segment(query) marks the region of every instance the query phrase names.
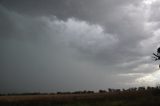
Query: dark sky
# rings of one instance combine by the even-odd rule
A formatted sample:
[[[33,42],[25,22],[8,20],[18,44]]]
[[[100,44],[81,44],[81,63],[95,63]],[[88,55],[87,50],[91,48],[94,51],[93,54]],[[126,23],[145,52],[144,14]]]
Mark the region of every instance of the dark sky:
[[[160,18],[160,4],[159,0],[0,0],[0,81],[0,92],[4,93],[13,92],[32,92],[36,91],[45,92],[68,91],[85,90],[95,90],[111,88],[126,88],[134,86],[148,86],[146,85],[154,86],[160,81],[159,77],[160,73],[157,66],[158,63],[154,62],[151,58],[152,54],[160,44]]]

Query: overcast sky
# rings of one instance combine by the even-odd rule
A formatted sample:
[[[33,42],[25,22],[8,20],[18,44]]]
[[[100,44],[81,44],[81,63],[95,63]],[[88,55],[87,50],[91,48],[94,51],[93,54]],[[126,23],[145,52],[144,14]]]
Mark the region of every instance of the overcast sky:
[[[111,88],[125,88],[139,86],[153,86],[160,83],[160,72],[157,67],[158,62],[154,62],[151,57],[152,53],[155,52],[160,43],[160,0],[0,0],[0,92],[4,93],[13,92],[33,92],[37,91],[44,92],[70,91],[83,90],[95,90]]]

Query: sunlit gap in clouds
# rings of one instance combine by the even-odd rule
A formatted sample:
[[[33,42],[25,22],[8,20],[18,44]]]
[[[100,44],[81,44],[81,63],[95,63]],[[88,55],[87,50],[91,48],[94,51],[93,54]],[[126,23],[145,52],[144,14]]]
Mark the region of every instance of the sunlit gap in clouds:
[[[155,72],[144,75],[141,77],[136,79],[135,82],[136,83],[139,85],[144,86],[156,86],[160,84],[160,69],[156,70]]]
[[[135,69],[136,70],[132,70],[134,71],[130,73],[124,73],[117,75],[120,77],[133,78],[133,80],[129,80],[131,81],[125,83],[126,85],[131,87],[134,86],[138,86],[136,87],[142,86],[146,86],[144,87],[150,86],[154,87],[155,86],[160,85],[160,68],[159,70],[157,64],[151,65],[147,64],[145,65],[140,65],[140,67]],[[143,72],[141,72],[142,69],[146,70]],[[146,69],[150,68],[149,69],[149,70]],[[148,71],[150,72],[147,72]]]

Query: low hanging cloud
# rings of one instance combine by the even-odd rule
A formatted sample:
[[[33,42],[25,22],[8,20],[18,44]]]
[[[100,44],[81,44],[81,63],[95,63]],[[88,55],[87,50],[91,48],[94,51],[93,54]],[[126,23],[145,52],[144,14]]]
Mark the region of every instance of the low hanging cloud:
[[[0,48],[4,51],[0,53],[0,63],[2,63],[0,74],[0,85],[2,85],[0,92],[12,92],[35,91],[42,91],[46,92],[55,91],[63,91],[82,90],[86,89],[91,90],[105,89],[110,87],[119,88],[128,87],[139,84],[139,79],[147,77],[144,76],[154,72],[153,71],[156,63],[152,63],[150,56],[157,47],[158,38],[159,31],[158,20],[150,16],[154,13],[156,7],[154,3],[146,4],[146,2],[135,0],[134,2],[129,0],[116,1],[114,0],[101,0],[100,2],[94,1],[90,4],[89,0],[85,2],[74,0],[76,1],[70,0],[62,3],[58,1],[54,4],[63,4],[66,11],[63,11],[64,9],[53,7],[53,12],[48,8],[41,12],[38,10],[34,9],[34,11],[26,10],[24,5],[21,11],[20,6],[15,4],[15,7],[4,1],[1,2],[0,9],[0,29]],[[41,7],[41,1],[36,5]],[[51,1],[45,5],[49,6]],[[98,9],[94,7],[94,6],[101,7]],[[31,0],[25,4],[30,4]],[[75,9],[70,9],[71,5]],[[78,3],[82,4],[76,7]],[[95,12],[91,11],[95,10]]]
[[[38,90],[43,91],[51,90],[55,91],[64,90],[70,90],[89,89],[90,86],[96,86],[97,84],[97,89],[100,89],[99,82],[105,82],[104,77],[100,78],[102,76],[104,76],[105,70],[104,68],[94,66],[94,63],[87,62],[84,57],[89,54],[85,52],[90,52],[90,55],[94,55],[102,49],[107,48],[113,45],[117,42],[117,39],[113,36],[109,34],[105,33],[102,27],[98,25],[90,24],[85,21],[81,21],[74,18],[70,18],[65,21],[57,19],[55,16],[49,17],[42,17],[36,18],[24,15],[19,14],[13,11],[9,11],[3,7],[1,7],[1,17],[6,24],[1,24],[1,27],[6,27],[7,31],[2,29],[1,34],[1,47],[3,51],[1,55],[2,61],[1,59],[2,67],[1,81],[0,83],[4,86],[0,89],[3,91],[10,92],[18,91],[22,92],[24,88],[27,91]],[[26,89],[22,86],[31,86]],[[84,58],[81,61],[80,57]],[[43,88],[39,86],[46,86]],[[99,79],[96,81],[97,77]],[[37,90],[37,85],[39,87]],[[69,87],[72,86],[72,89]]]

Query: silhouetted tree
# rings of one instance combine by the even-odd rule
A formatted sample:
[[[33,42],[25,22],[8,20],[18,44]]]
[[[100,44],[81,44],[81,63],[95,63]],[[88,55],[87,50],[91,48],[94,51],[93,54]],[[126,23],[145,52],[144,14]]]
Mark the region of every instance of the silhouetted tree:
[[[153,57],[155,61],[160,60],[160,46],[157,50],[157,53],[153,53]],[[160,69],[160,64],[159,67]]]

